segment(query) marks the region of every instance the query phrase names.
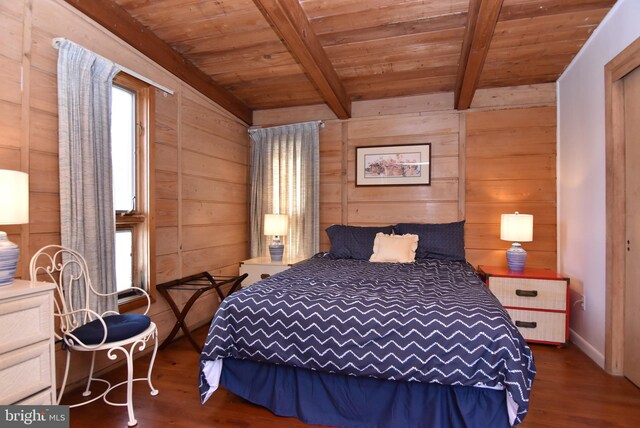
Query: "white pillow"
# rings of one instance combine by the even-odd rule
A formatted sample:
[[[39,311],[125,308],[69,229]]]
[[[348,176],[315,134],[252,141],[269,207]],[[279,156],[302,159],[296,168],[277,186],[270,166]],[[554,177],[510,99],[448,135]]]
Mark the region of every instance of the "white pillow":
[[[369,260],[372,262],[387,262],[410,263],[415,261],[415,256],[418,243],[418,235],[413,234],[397,235],[388,235],[381,232],[376,234],[373,250],[373,253]]]

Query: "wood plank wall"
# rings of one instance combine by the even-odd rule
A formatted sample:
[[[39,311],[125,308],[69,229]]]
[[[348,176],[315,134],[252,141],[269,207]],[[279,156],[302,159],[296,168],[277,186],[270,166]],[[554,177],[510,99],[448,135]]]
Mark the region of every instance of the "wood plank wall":
[[[58,168],[56,70],[57,52],[51,45],[52,37],[65,37],[175,90],[175,95],[155,94],[156,222],[156,281],[160,283],[206,270],[218,274],[237,274],[239,261],[248,257],[247,206],[248,148],[247,126],[219,107],[60,0],[19,0],[0,3],[0,27],[3,41],[0,45],[0,167],[26,171],[30,174],[30,225],[1,227],[9,232],[11,240],[22,245],[18,276],[28,278],[28,262],[32,254],[44,245],[60,243]],[[211,292],[202,297],[192,309],[187,321],[192,327],[206,323],[218,307],[217,297]],[[161,341],[169,333],[176,319],[163,298],[158,296],[149,313],[158,326]],[[88,371],[80,369],[72,372],[70,383],[78,382]],[[177,292],[175,296],[178,305],[183,304],[190,295]],[[65,358],[59,350],[57,355],[58,375]],[[101,360],[98,367],[105,368],[114,362]],[[73,363],[87,364],[81,357]]]
[[[0,169],[10,169],[27,171],[26,158],[26,151],[22,147],[23,126],[28,126],[28,121],[23,120],[23,94],[20,88],[20,75],[23,64],[23,33],[24,9],[23,5],[10,2],[2,2],[0,6],[0,27],[12,42],[6,43],[4,36],[0,47]],[[9,240],[22,246],[22,238],[29,230],[24,226],[10,226],[2,225],[0,229],[7,232]],[[25,266],[20,258],[18,269],[22,270]]]
[[[404,221],[423,222],[442,222],[455,221],[463,217],[463,208],[460,204],[459,169],[459,115],[452,111],[453,96],[438,94],[433,96],[408,97],[371,102],[354,103],[352,119],[345,121],[337,120],[333,114],[322,106],[308,107],[301,109],[279,109],[256,111],[254,115],[254,125],[268,126],[299,121],[324,119],[325,126],[320,133],[320,250],[329,250],[330,243],[324,230],[332,224],[373,225],[387,225]],[[432,142],[432,186],[378,187],[364,188],[355,186],[355,147],[362,146],[427,143]]]
[[[383,224],[394,224],[402,222],[428,222],[435,223],[455,221],[461,218],[458,203],[459,121],[458,114],[454,112],[419,112],[410,114],[389,115],[352,119],[348,125],[347,158],[347,168],[348,174],[346,218],[348,224],[370,225]],[[355,187],[355,155],[356,147],[401,144],[419,144],[431,143],[431,186],[361,187]]]
[[[470,110],[462,112],[453,110],[453,95],[448,93],[352,103],[353,118],[345,121],[338,120],[324,106],[263,110],[254,112],[254,124],[268,126],[301,121],[323,119],[326,125],[320,132],[321,176],[320,209],[321,231],[332,224],[375,225],[402,222],[448,222],[466,218],[466,240],[467,258],[472,265],[485,264],[507,265],[503,253],[510,244],[499,240],[499,214],[517,210],[535,215],[535,241],[526,246],[531,252],[530,266],[556,268],[555,239],[555,84],[547,84],[483,90],[478,91]],[[355,188],[354,147],[369,145],[432,142],[432,186]],[[329,250],[329,241],[325,233],[321,233],[321,250]]]
[[[474,112],[467,114],[466,123],[467,134],[466,145],[466,250],[468,259],[476,264],[505,265],[505,251],[511,243],[499,240],[501,214],[518,212],[534,215],[534,242],[522,244],[528,254],[527,266],[556,269],[556,107],[533,107],[528,108]]]

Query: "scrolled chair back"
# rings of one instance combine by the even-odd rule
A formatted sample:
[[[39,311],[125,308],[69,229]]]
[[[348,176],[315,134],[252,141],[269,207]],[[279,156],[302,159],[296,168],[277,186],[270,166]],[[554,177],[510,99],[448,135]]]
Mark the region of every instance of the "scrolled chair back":
[[[99,317],[100,316],[89,308],[90,293],[98,294],[93,287],[89,278],[87,265],[83,256],[76,251],[59,245],[47,245],[36,252],[30,260],[30,275],[32,281],[42,281],[54,283],[56,287],[56,294],[54,300],[54,314],[59,320],[59,331],[56,331],[56,338],[61,339],[70,331]]]

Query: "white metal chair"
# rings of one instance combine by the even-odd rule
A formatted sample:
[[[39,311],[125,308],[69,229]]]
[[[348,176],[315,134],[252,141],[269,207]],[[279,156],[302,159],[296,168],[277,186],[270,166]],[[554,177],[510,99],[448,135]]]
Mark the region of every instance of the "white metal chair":
[[[88,272],[86,261],[78,252],[58,245],[48,245],[36,252],[30,261],[30,271],[31,279],[56,283],[57,291],[54,314],[58,320],[56,331],[57,339],[62,340],[67,351],[66,367],[57,402],[59,404],[65,388],[68,376],[72,351],[92,352],[91,366],[86,388],[82,396],[87,397],[92,395],[90,388],[93,380],[106,384],[106,391],[80,403],[68,406],[75,407],[91,403],[101,398],[108,404],[115,406],[127,406],[129,419],[128,425],[133,426],[137,424],[134,413],[132,395],[134,381],[147,380],[152,396],[159,394],[150,381],[158,345],[156,325],[146,315],[150,306],[149,294],[137,287],[131,289],[147,298],[147,308],[143,314],[122,314],[112,311],[99,314],[89,308],[89,295],[108,296],[116,293],[107,294],[99,293],[93,288]],[[106,380],[94,377],[95,355],[97,351],[106,351],[108,359],[115,360],[119,357],[115,351],[121,351],[126,358],[127,368],[127,379],[113,386]],[[154,348],[146,378],[133,378],[133,355],[136,349],[142,352],[150,339],[154,339]],[[127,384],[126,403],[116,403],[109,400],[107,396],[114,388]],[[73,304],[73,295],[84,288],[84,297],[80,308]]]

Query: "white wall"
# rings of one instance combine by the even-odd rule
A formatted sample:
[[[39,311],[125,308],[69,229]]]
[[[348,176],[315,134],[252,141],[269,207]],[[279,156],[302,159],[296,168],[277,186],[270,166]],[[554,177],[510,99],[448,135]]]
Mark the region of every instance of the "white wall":
[[[604,93],[604,66],[640,35],[640,0],[619,0],[557,82],[558,102],[558,270],[571,278],[572,302],[584,296],[585,300],[584,310],[578,305],[572,306],[571,339],[600,365],[604,367],[605,335],[605,241],[606,237],[605,178],[605,116]]]

